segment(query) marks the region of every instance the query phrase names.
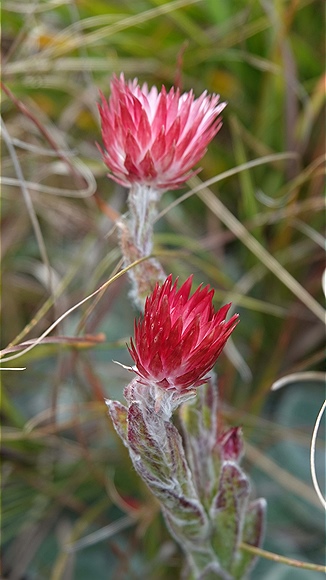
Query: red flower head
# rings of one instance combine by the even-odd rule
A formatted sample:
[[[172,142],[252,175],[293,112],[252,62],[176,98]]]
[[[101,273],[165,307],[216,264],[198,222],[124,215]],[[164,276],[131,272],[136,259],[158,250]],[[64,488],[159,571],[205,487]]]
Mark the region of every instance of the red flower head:
[[[244,451],[244,447],[241,427],[231,427],[226,431],[221,434],[218,438],[217,442],[223,459],[226,460],[240,461]]]
[[[218,132],[222,124],[219,115],[227,103],[219,103],[219,95],[208,96],[206,91],[196,100],[192,91],[180,95],[179,89],[172,88],[168,93],[163,85],[160,93],[155,86],[149,90],[146,82],[141,88],[136,80],[125,82],[123,73],[118,80],[114,75],[111,85],[111,95],[108,101],[101,95],[102,102],[99,108],[102,124],[102,134],[105,150],[101,152],[104,161],[110,170],[109,177],[126,187],[131,187],[134,183],[150,186],[158,190],[178,189],[193,173],[191,169],[205,154],[207,145]]]
[[[215,291],[207,287],[200,286],[193,295],[189,298],[192,282],[192,275],[177,291],[177,281],[173,284],[171,274],[161,287],[157,283],[153,292],[146,300],[144,315],[135,325],[135,336],[131,343],[129,351],[135,363],[135,372],[140,376],[139,383],[151,386],[156,385],[166,390],[170,390],[181,393],[194,388],[206,382],[208,372],[212,369],[228,338],[239,320],[236,313],[229,321],[225,320],[230,304],[224,306],[215,313],[212,300]]]

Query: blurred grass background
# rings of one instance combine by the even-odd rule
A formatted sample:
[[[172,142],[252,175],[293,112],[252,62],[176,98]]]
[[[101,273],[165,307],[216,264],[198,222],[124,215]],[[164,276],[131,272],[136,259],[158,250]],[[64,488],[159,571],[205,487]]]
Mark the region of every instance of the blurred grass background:
[[[133,471],[127,454],[107,418],[103,397],[122,399],[122,390],[131,375],[111,361],[130,363],[125,344],[133,330],[134,312],[128,298],[128,276],[119,277],[99,298],[88,302],[64,319],[44,342],[20,357],[17,344],[37,338],[62,314],[109,279],[121,263],[114,218],[126,209],[126,191],[109,180],[94,142],[101,140],[97,106],[99,88],[109,96],[109,79],[114,72],[159,86],[177,84],[184,90],[216,92],[228,102],[222,130],[208,148],[199,177],[180,192],[167,192],[162,199],[162,216],[157,224],[155,245],[166,270],[183,280],[193,271],[196,283],[210,283],[216,290],[216,306],[231,300],[242,320],[218,366],[222,424],[242,424],[248,444],[245,466],[253,481],[253,494],[265,496],[269,504],[264,548],[306,561],[323,563],[323,513],[311,484],[309,461],[310,435],[324,396],[322,372],[324,330],[321,311],[324,258],[324,24],[324,6],[322,0],[234,0],[132,0],[4,0],[2,8],[2,210],[2,347],[17,358],[3,364],[27,370],[2,372],[2,577],[14,580],[73,580],[136,578],[158,579],[179,578],[182,556],[168,534],[154,499]],[[252,579],[283,580],[322,578],[321,573],[294,569],[262,559],[253,573]],[[182,200],[181,195],[228,170],[231,175]],[[323,486],[324,463],[321,433],[316,450],[318,478]],[[269,391],[275,379],[296,373],[279,392]],[[252,160],[262,160],[257,167],[246,167]],[[87,544],[77,543],[93,532]]]

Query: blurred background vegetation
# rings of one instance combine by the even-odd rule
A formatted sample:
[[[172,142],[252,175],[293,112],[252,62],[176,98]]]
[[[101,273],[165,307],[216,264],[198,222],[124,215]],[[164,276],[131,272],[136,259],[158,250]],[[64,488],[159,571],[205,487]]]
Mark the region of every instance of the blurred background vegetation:
[[[321,379],[324,332],[321,312],[324,259],[324,26],[324,6],[321,0],[47,0],[4,0],[2,8],[2,323],[1,346],[12,359],[2,365],[27,369],[2,372],[2,577],[13,580],[166,579],[179,577],[183,556],[170,538],[154,499],[133,471],[127,453],[113,431],[102,399],[119,398],[131,375],[112,361],[131,363],[125,345],[133,331],[134,311],[128,299],[128,277],[124,275],[61,321],[44,341],[21,356],[21,343],[35,339],[69,309],[110,279],[121,263],[114,219],[126,210],[126,192],[108,179],[95,143],[101,141],[97,104],[99,88],[108,96],[110,76],[123,70],[126,77],[170,88],[175,83],[185,90],[216,92],[228,102],[221,131],[210,146],[197,179],[179,192],[167,192],[162,199],[163,214],[156,227],[155,246],[165,268],[183,281],[193,271],[196,284],[209,282],[216,290],[216,306],[231,300],[242,320],[218,365],[222,425],[242,424],[248,444],[244,464],[253,481],[253,495],[267,497],[268,509],[265,549],[314,563],[323,563],[323,513],[311,483],[309,460],[310,435],[325,393]],[[251,578],[255,580],[292,580],[325,577],[319,572],[307,572],[261,559]],[[184,200],[180,197],[202,182],[230,170],[230,175]],[[321,432],[316,451],[318,478],[323,486],[324,465]],[[295,374],[280,391],[270,392],[274,380]],[[262,164],[250,168],[245,164],[258,159]]]

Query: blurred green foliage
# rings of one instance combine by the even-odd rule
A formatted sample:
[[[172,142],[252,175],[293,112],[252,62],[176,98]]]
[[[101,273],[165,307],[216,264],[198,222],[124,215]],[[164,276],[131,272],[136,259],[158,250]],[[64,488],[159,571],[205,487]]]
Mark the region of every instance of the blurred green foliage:
[[[318,373],[314,380],[302,381],[301,371],[322,371],[324,324],[312,310],[312,304],[322,301],[321,279],[324,266],[323,215],[324,149],[324,53],[323,2],[318,0],[258,0],[226,2],[219,0],[97,0],[45,1],[4,0],[2,10],[2,117],[3,121],[2,174],[2,347],[17,355],[13,345],[37,338],[62,314],[110,278],[120,263],[114,217],[126,209],[126,192],[107,178],[95,142],[101,140],[97,106],[99,88],[108,96],[110,76],[123,70],[125,76],[161,86],[177,84],[184,90],[217,92],[229,103],[223,115],[224,125],[201,163],[200,180],[204,181],[243,164],[243,170],[209,188],[257,240],[310,294],[313,302],[303,302],[225,224],[196,193],[167,212],[157,224],[156,247],[166,270],[183,280],[193,271],[196,284],[209,282],[216,290],[216,305],[231,300],[242,320],[218,366],[223,424],[242,424],[249,446],[245,465],[252,477],[254,494],[265,496],[269,504],[265,547],[288,556],[318,563],[323,562],[322,513],[310,481],[309,448],[313,425],[324,396]],[[4,364],[27,370],[2,372],[2,508],[3,578],[67,580],[131,578],[166,579],[179,576],[183,558],[166,530],[155,501],[133,471],[127,453],[113,432],[103,401],[105,396],[122,400],[123,387],[130,379],[129,373],[111,361],[130,363],[125,344],[132,332],[135,313],[129,301],[127,275],[110,285],[98,300],[89,301],[62,321],[50,335],[53,339]],[[295,580],[313,575],[262,559],[251,578]],[[273,381],[292,372],[298,377],[278,393],[269,393]],[[295,153],[250,169],[244,164],[270,154]],[[181,197],[182,192],[167,192],[162,199],[162,210]],[[317,473],[322,481],[324,470],[323,455],[317,443]],[[81,538],[101,529],[88,546],[77,545]],[[274,462],[275,469],[268,469],[261,456]],[[84,341],[67,341],[65,337],[86,337]],[[294,481],[305,482],[304,492]],[[296,479],[287,481],[287,471]]]

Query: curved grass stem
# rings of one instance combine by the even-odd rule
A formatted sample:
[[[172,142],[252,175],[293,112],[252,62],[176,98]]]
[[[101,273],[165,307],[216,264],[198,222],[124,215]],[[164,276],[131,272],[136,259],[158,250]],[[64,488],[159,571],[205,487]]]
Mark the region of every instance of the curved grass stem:
[[[311,444],[310,464],[311,470],[311,474],[314,487],[319,500],[326,510],[326,501],[322,494],[317,478],[316,472],[315,459],[315,449],[317,436],[321,420],[326,407],[326,400],[325,400],[318,414],[315,424],[312,437]]]
[[[290,566],[303,569],[314,571],[326,572],[326,566],[301,561],[267,551],[263,549],[257,548],[248,544],[244,543],[240,543],[240,548],[246,551],[254,554],[260,557]]]

